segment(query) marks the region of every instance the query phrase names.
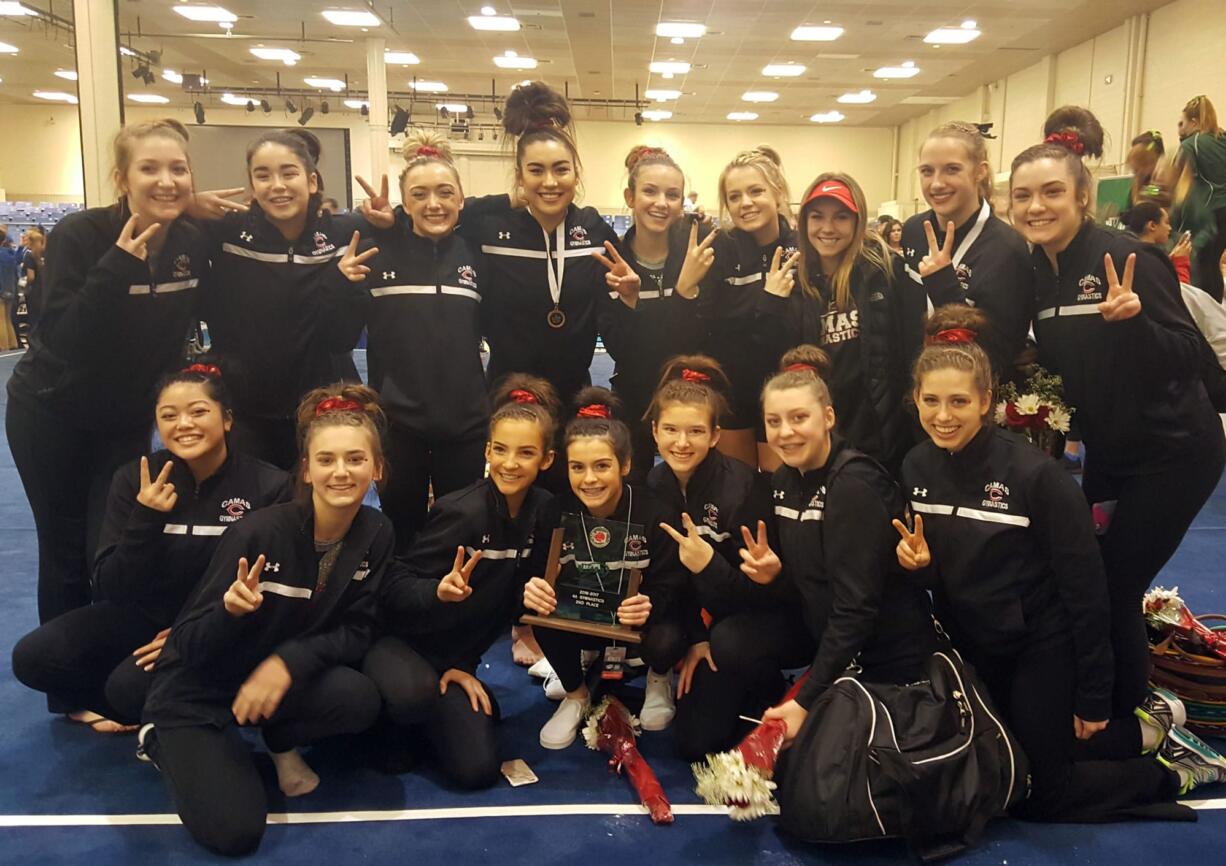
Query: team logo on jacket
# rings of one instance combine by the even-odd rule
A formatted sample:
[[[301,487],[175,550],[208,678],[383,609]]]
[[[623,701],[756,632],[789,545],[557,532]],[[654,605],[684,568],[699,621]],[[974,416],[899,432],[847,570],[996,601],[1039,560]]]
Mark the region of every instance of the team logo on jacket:
[[[230,523],[235,522],[243,518],[252,508],[251,504],[247,500],[239,498],[232,498],[223,501],[220,506],[222,513],[219,517],[219,522],[226,523]]]
[[[704,507],[704,515],[703,522],[713,529],[718,529],[719,510],[716,504],[712,503],[706,503]]]
[[[1087,274],[1081,278],[1078,282],[1079,293],[1077,297],[1077,301],[1099,301],[1103,300],[1102,286],[1102,280],[1093,274]]]
[[[574,226],[569,230],[570,246],[585,246],[590,244],[589,235],[585,228],[581,226]]]
[[[326,235],[322,232],[315,232],[313,236],[313,240],[315,247],[316,254],[328,252],[335,250],[335,245],[331,243]]]
[[[781,500],[785,499],[787,493],[783,490],[775,489],[772,494],[774,499]]]
[[[249,243],[253,241],[253,235],[249,232],[245,230],[241,232],[239,236],[242,241]]]
[[[914,487],[912,495],[918,497],[927,497],[928,492],[927,488]]]
[[[279,573],[279,572],[281,565],[279,562],[266,562],[264,568],[264,572]]]
[[[177,279],[182,279],[191,277],[191,264],[190,257],[186,254],[181,254],[176,256],[173,262],[173,271],[172,276]]]
[[[369,561],[363,560],[359,565],[352,578],[355,581],[362,581],[369,575],[370,571]]]
[[[982,501],[982,506],[986,508],[991,508],[1001,510],[1009,510],[1007,499],[1009,495],[1009,488],[1001,482],[997,481],[992,481],[985,485],[984,490],[987,498]]]
[[[959,283],[961,288],[964,293],[968,292],[970,288],[970,281],[973,275],[973,271],[971,267],[964,263],[959,263],[955,268],[955,275]]]
[[[822,486],[812,497],[807,507],[811,509],[814,508],[824,508],[824,497],[826,493],[826,487]]]
[[[646,539],[644,536],[637,534],[632,534],[627,538],[626,546],[628,553],[637,556],[641,556],[645,553]]]
[[[860,335],[859,310],[852,308],[843,313],[834,308],[823,315],[822,320],[822,332],[821,341],[822,345],[830,345],[857,339]]]
[[[611,542],[611,533],[606,527],[598,526],[592,529],[589,534],[589,539],[592,545],[597,548],[604,548]]]
[[[470,288],[476,288],[477,272],[471,265],[463,265],[458,268],[457,277],[459,283]]]

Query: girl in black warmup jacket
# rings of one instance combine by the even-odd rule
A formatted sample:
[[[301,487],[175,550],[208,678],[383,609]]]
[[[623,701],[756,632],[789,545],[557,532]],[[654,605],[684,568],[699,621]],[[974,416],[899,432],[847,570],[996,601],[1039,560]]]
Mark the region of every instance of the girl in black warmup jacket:
[[[896,518],[898,562],[933,590],[940,619],[958,648],[977,669],[1031,761],[1032,789],[1021,810],[1028,817],[1045,820],[1100,821],[1149,814],[1154,817],[1191,817],[1164,805],[1201,782],[1226,780],[1226,761],[1179,726],[1185,718],[1183,706],[1170,692],[1156,690],[1133,715],[1111,713],[1112,666],[1106,581],[1090,515],[1078,487],[1058,463],[1017,436],[991,425],[992,375],[985,352],[970,339],[974,333],[959,307],[938,308],[927,327],[935,342],[924,350],[915,365],[914,392],[921,424],[931,438],[908,453],[901,473],[915,519],[911,530]],[[1158,749],[1156,761],[1141,754]]]
[[[677,721],[675,741],[681,755],[691,761],[732,746],[743,725],[738,715],[757,716],[784,692],[781,668],[802,666],[812,657],[813,647],[800,612],[799,598],[789,582],[783,580],[762,587],[740,571],[744,533],[768,515],[769,491],[766,477],[714,448],[721,436],[720,417],[728,410],[724,396],[730,385],[716,361],[704,356],[682,356],[667,363],[651,407],[652,426],[663,461],[648,475],[648,485],[672,512],[681,514],[681,527],[662,526],[678,544],[681,563],[690,572],[689,594],[711,619],[709,632],[696,620],[690,620],[689,646],[677,687]]]
[[[799,221],[797,270],[801,289],[797,291],[791,269],[778,252],[759,298],[759,329],[768,345],[788,347],[800,344],[817,345],[830,356],[833,365],[829,386],[838,420],[838,432],[847,443],[895,471],[911,442],[903,401],[906,392],[907,344],[918,344],[917,336],[904,334],[904,327],[918,332],[919,323],[905,317],[902,266],[876,234],[867,231],[865,198],[858,184],[848,175],[828,173],[820,175],[803,194]],[[778,467],[779,457],[763,465]]]
[[[380,496],[381,507],[396,527],[398,552],[404,553],[425,520],[430,489],[437,498],[471,484],[482,476],[489,406],[480,354],[482,308],[488,288],[485,260],[467,240],[453,231],[465,205],[459,177],[446,138],[429,130],[413,130],[404,147],[406,166],[399,179],[403,204],[394,211],[394,227],[375,232],[376,255],[347,253],[338,264],[340,272],[361,285],[368,336],[369,383],[379,392],[389,418],[388,442],[389,474]]]
[[[1179,283],[1169,259],[1156,247],[1096,226],[1089,211],[1092,178],[1081,156],[1102,154],[1102,128],[1089,111],[1074,107],[1059,109],[1048,122],[1049,139],[1022,152],[1013,162],[1010,185],[1013,223],[1034,247],[1038,300],[1035,330],[1042,366],[1063,378],[1066,401],[1072,406],[1087,449],[1083,490],[1090,503],[1114,503],[1114,515],[1100,540],[1111,608],[1111,637],[1115,660],[1113,715],[1126,715],[1145,698],[1150,663],[1141,599],[1218,483],[1226,458],[1222,426],[1201,380],[1203,338],[1181,301]]]
[[[613,390],[623,402],[632,435],[631,482],[641,482],[652,467],[655,451],[651,428],[644,418],[663,365],[670,356],[697,352],[703,332],[695,296],[686,296],[675,291],[690,247],[697,247],[697,222],[683,217],[684,174],[665,150],[641,145],[632,149],[626,160],[628,176],[625,200],[635,220],[622,239],[625,259],[613,249],[607,259],[610,304],[602,304],[599,325],[602,340],[617,364],[612,381]],[[618,267],[624,262],[638,275],[640,287],[637,294],[622,291]]]
[[[671,722],[675,710],[671,698],[671,671],[687,652],[686,634],[694,631],[683,623],[686,604],[686,576],[678,559],[677,546],[660,525],[677,520],[648,489],[624,483],[630,467],[629,430],[614,414],[618,402],[606,388],[587,388],[576,394],[577,414],[566,426],[564,444],[571,493],[559,502],[558,518],[549,531],[561,525],[560,513],[578,514],[589,538],[606,522],[626,531],[619,571],[625,576],[630,568],[642,569],[642,592],[624,599],[617,610],[618,624],[643,629],[640,655],[649,668],[646,696],[640,718],[645,730],[661,730]],[[603,649],[613,641],[544,627],[534,627],[536,638],[566,691],[563,701],[539,734],[542,747],[562,750],[572,743],[589,707],[589,695],[581,662],[581,650]],[[524,606],[547,618],[558,606],[554,588],[541,577],[534,575],[524,587]],[[582,562],[587,552],[581,548],[573,554]]]
[[[348,284],[331,280],[332,264],[343,255],[354,234],[367,226],[357,214],[337,215],[318,212],[324,186],[317,166],[322,154],[318,138],[304,129],[266,131],[248,145],[247,169],[254,200],[246,213],[227,212],[219,221],[202,221],[213,242],[213,267],[200,316],[207,322],[214,350],[226,364],[235,401],[234,447],[289,470],[297,460],[294,412],[305,392],[343,378],[333,356],[351,351],[362,331],[360,293]]]
[[[73,213],[59,223],[48,242],[43,311],[28,352],[20,359],[9,381],[6,428],[10,449],[33,512],[39,545],[39,618],[42,623],[89,603],[91,566],[114,470],[145,452],[149,442],[148,398],[162,375],[183,365],[185,336],[196,321],[200,282],[208,268],[208,243],[190,221],[181,218],[194,198],[186,129],[175,120],[125,126],[114,141],[114,181],[120,197],[116,205]]]
[[[814,700],[856,660],[861,680],[903,683],[916,680],[930,654],[934,636],[927,594],[905,582],[894,556],[895,544],[887,520],[902,515],[906,503],[897,485],[878,463],[846,445],[834,431],[836,419],[825,377],[829,372],[829,359],[819,348],[801,345],[783,355],[779,371],[762,388],[762,405],[769,444],[785,464],[771,476],[774,528],[769,534],[762,525],[742,556],[748,578],[769,585],[781,575],[798,591],[805,620],[815,651],[807,677],[795,698],[768,710],[764,717],[784,719],[791,739],[800,729]]]
[[[391,566],[381,592],[383,634],[367,655],[362,669],[378,686],[394,729],[389,754],[411,753],[410,742],[424,735],[446,777],[463,789],[487,788],[498,779],[500,763],[495,727],[500,719],[498,701],[477,676],[482,656],[522,613],[523,587],[531,575],[544,573],[553,524],[552,496],[534,483],[555,457],[552,448],[557,400],[549,384],[538,378],[512,374],[495,395],[486,453],[490,466],[489,477],[438,499],[409,553]]]
[[[384,472],[379,428],[384,420],[374,391],[358,384],[312,390],[299,408],[299,434],[303,452],[299,477],[302,493],[298,501],[260,510],[224,535],[198,591],[174,625],[157,665],[140,732],[140,753],[162,770],[183,824],[199,843],[218,853],[240,856],[259,847],[268,814],[263,781],[237,727],[259,724],[282,790],[288,797],[311,793],[320,781],[297,753],[299,747],[336,734],[361,732],[376,721],[381,703],[376,685],[351,667],[363,658],[374,635],[379,584],[393,551],[393,531],[386,517],[361,502]]]
[[[227,392],[217,366],[199,363],[165,377],[157,392],[155,422],[165,449],[121,467],[113,478],[94,569],[92,604],[63,614],[22,638],[13,649],[13,670],[17,679],[70,709],[68,717],[104,734],[136,729],[156,661],[173,621],[200,579],[224,531],[252,511],[290,498],[289,477],[281,470],[229,449],[226,436],[233,421]]]

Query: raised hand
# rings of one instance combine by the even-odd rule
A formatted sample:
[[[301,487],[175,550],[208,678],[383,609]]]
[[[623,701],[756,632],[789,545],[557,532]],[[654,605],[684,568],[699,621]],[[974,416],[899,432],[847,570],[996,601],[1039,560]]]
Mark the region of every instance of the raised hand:
[[[1192,250],[1191,232],[1184,232],[1172,249],[1169,254],[1171,258],[1182,257],[1190,257]]]
[[[438,599],[443,602],[460,602],[468,598],[473,591],[469,583],[473,569],[482,557],[482,551],[476,551],[465,565],[465,547],[459,546],[457,552],[452,570],[440,581],[436,593]]]
[[[152,641],[136,649],[132,654],[136,659],[135,664],[147,672],[152,670],[170,633],[171,628],[165,628],[158,632]]]
[[[445,695],[449,684],[454,683],[464,690],[469,699],[471,707],[474,712],[483,712],[488,716],[492,716],[492,705],[483,684],[473,675],[455,668],[446,670],[440,679],[440,695]]]
[[[952,258],[956,228],[952,219],[946,225],[944,243],[938,247],[936,236],[930,221],[924,220],[924,226],[928,244],[928,255],[922,258],[919,264],[919,272],[922,277],[926,277],[952,264]]]
[[[379,247],[373,247],[360,254],[356,253],[361,233],[355,230],[350,242],[343,256],[338,260],[337,267],[350,282],[360,282],[364,280],[371,269],[364,263],[379,252]]]
[[[1133,285],[1136,257],[1135,253],[1129,255],[1125,265],[1122,281],[1117,274],[1111,255],[1109,253],[1104,256],[1104,263],[1108,286],[1107,298],[1097,306],[1104,319],[1112,322],[1123,321],[1134,317],[1141,312],[1142,306],[1140,298],[1133,290]]]
[[[680,559],[683,565],[692,573],[697,574],[706,568],[714,555],[714,551],[711,545],[699,535],[697,527],[687,513],[682,512],[682,524],[686,534],[683,535],[666,523],[659,523],[660,527],[678,544]]]
[[[279,656],[274,654],[265,659],[250,675],[240,688],[232,704],[232,714],[239,725],[256,724],[273,716],[284,696],[292,684],[292,677],[285,663]]]
[[[549,616],[556,608],[556,594],[553,587],[541,577],[533,577],[525,584],[523,600],[526,607],[542,616]]]
[[[900,566],[909,571],[916,571],[928,566],[931,561],[931,553],[923,533],[923,516],[917,513],[914,517],[914,532],[910,531],[903,522],[897,519],[892,520],[892,525],[900,533],[901,539],[896,548],[896,553]]]
[[[136,498],[138,502],[148,508],[165,513],[172,511],[177,501],[177,495],[174,484],[168,481],[169,475],[173,466],[173,461],[167,460],[156,479],[151,480],[149,462],[147,457],[142,456],[140,462],[140,488]]]
[[[395,223],[395,215],[390,203],[388,179],[385,173],[382,177],[380,189],[377,193],[360,175],[355,178],[369,198],[363,201],[360,206],[360,210],[364,218],[373,226],[384,229],[391,228]]]
[[[632,309],[636,307],[641,287],[641,280],[639,276],[621,256],[612,242],[606,241],[604,245],[611,258],[605,256],[597,252],[592,255],[603,264],[608,270],[605,276],[608,287],[617,292],[622,302]]]
[[[266,557],[262,554],[257,557],[254,566],[249,569],[246,558],[240,558],[238,566],[236,579],[227,590],[223,597],[223,606],[230,615],[240,617],[256,611],[262,604],[263,596],[259,589],[259,579],[266,561]]]
[[[687,252],[680,271],[675,289],[676,293],[687,299],[694,299],[699,295],[699,283],[707,274],[715,259],[715,254],[711,246],[716,236],[716,231],[710,232],[700,243],[697,239],[698,227],[695,221],[691,226],[687,246]]]
[[[679,700],[690,691],[693,680],[694,673],[701,662],[705,659],[711,671],[718,671],[712,657],[709,641],[702,641],[691,646],[683,660],[679,675],[676,696]]]
[[[799,252],[793,253],[786,261],[782,261],[782,248],[778,247],[775,251],[765,279],[764,288],[768,293],[785,298],[790,296],[795,285],[795,276],[794,271],[800,256]]]
[[[745,525],[740,528],[745,545],[739,552],[742,562],[740,569],[753,581],[761,585],[767,585],[773,582],[781,571],[781,563],[777,555],[771,548],[768,540],[765,522],[760,520],[757,525],[756,538]]]
[[[125,224],[115,245],[144,262],[148,258],[148,241],[161,229],[161,224],[155,222],[137,235],[137,227],[138,215],[134,213]]]
[[[196,192],[193,197],[193,202],[188,211],[189,215],[199,219],[214,220],[222,218],[227,212],[233,212],[244,213],[250,211],[247,203],[228,200],[245,192],[245,187],[225,189]]]
[[[625,599],[620,603],[616,612],[616,620],[618,624],[634,628],[645,626],[651,611],[651,604],[650,599],[647,595],[640,593]]]

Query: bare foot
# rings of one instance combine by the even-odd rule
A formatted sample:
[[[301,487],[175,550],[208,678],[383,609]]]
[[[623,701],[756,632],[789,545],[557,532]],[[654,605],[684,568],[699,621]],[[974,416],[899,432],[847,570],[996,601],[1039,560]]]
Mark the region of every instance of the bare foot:
[[[513,626],[512,631],[513,645],[512,650],[514,664],[530,667],[544,657],[543,653],[534,636],[531,626]]]
[[[309,794],[317,788],[320,782],[318,775],[309,766],[296,749],[281,753],[269,753],[275,767],[280,788],[287,797],[295,797]]]
[[[113,734],[131,733],[138,729],[139,725],[125,725],[90,711],[83,710],[66,714],[68,719],[87,726],[96,733]]]

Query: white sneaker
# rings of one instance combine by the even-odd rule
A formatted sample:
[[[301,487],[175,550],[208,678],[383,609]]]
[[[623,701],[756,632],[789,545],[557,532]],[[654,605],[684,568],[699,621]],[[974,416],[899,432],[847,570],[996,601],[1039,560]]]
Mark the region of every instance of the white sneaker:
[[[543,685],[545,696],[552,701],[559,701],[565,698],[566,690],[557,674],[550,667],[550,669]]]
[[[528,668],[528,673],[531,677],[539,679],[546,679],[554,675],[552,667],[547,658],[543,657]]]
[[[647,674],[646,695],[640,715],[640,721],[644,731],[660,731],[666,729],[675,715],[676,711],[673,692],[671,671],[659,675],[649,669]]]
[[[579,729],[590,707],[589,698],[564,698],[547,723],[542,727],[539,738],[541,746],[548,749],[559,750],[569,747],[575,740]]]

